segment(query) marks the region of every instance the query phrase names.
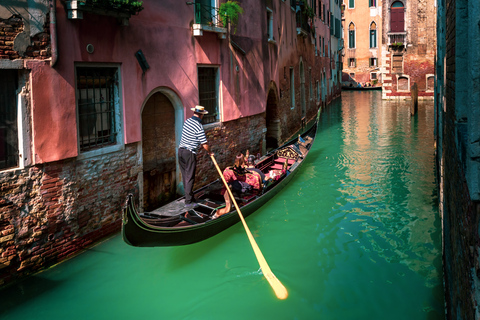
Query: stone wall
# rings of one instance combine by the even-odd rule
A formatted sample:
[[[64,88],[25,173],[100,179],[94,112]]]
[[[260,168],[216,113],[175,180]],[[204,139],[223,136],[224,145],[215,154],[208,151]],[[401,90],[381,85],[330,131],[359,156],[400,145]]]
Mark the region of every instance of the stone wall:
[[[121,210],[128,193],[134,193],[138,197],[138,185],[137,178],[141,168],[137,151],[137,144],[126,145],[124,151],[84,160],[73,159],[15,170],[0,172],[0,286],[57,263],[79,252],[84,248],[107,236],[119,231],[121,224]]]
[[[480,250],[480,238],[479,234],[480,218],[479,185],[478,141],[479,115],[478,106],[480,97],[479,86],[480,80],[477,75],[479,69],[478,54],[478,46],[480,35],[478,28],[471,28],[478,24],[480,5],[478,1],[462,0],[438,1],[439,34],[439,46],[437,59],[439,66],[436,82],[436,141],[440,144],[437,148],[437,174],[439,178],[440,200],[440,211],[443,217],[443,240],[444,250],[443,254],[446,312],[446,319],[478,319],[480,314],[480,266],[479,262]]]

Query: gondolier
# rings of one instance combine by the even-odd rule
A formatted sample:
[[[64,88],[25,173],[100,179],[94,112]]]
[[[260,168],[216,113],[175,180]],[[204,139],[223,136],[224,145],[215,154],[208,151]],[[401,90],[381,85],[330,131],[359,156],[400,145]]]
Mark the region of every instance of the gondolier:
[[[182,132],[182,135],[179,147],[178,154],[179,164],[182,175],[182,179],[185,193],[185,209],[191,209],[196,208],[197,204],[193,194],[193,188],[195,180],[196,164],[196,155],[199,150],[200,145],[211,155],[213,155],[208,144],[202,124],[203,116],[208,113],[203,106],[198,105],[190,109],[195,112],[193,116],[185,121]]]

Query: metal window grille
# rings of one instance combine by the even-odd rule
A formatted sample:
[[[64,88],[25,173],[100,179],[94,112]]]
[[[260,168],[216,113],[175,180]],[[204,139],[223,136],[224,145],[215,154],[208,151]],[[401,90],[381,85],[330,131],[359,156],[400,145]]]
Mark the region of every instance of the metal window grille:
[[[17,79],[18,74],[16,70],[7,70],[0,70],[0,169],[6,169],[16,167],[18,167],[19,163],[18,129],[18,122],[16,94],[18,80]]]
[[[99,148],[116,143],[117,132],[115,120],[115,102],[118,98],[117,77],[117,68],[105,67],[77,67],[77,99],[79,123],[79,135],[80,151],[87,151]]]
[[[204,124],[215,122],[219,121],[218,107],[217,100],[218,102],[217,81],[217,68],[209,67],[198,67],[199,89],[199,102],[208,112],[203,119]]]

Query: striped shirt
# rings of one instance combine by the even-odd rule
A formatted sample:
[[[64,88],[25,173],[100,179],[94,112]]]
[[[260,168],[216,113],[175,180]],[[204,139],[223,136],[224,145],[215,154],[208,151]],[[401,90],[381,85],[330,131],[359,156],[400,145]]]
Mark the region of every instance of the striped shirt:
[[[181,140],[179,147],[187,149],[193,152],[193,153],[197,153],[199,146],[207,143],[207,141],[203,127],[201,121],[201,119],[195,116],[193,116],[186,120],[183,127]]]

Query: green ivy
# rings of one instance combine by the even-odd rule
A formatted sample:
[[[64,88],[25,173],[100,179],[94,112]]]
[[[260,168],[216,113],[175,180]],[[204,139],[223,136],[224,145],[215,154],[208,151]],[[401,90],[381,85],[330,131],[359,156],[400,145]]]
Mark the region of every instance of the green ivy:
[[[219,8],[218,13],[220,19],[224,26],[227,26],[227,21],[230,21],[231,25],[234,26],[234,31],[236,30],[235,26],[238,21],[239,15],[243,13],[244,12],[243,8],[241,8],[237,1],[228,1],[226,2],[221,4]]]

